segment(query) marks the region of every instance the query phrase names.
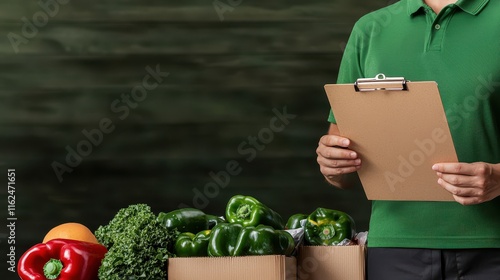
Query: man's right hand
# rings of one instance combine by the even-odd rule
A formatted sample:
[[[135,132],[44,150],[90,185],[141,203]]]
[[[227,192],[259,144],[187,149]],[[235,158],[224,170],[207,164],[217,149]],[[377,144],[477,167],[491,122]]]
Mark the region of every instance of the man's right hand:
[[[339,132],[338,128],[335,124],[331,124],[329,131],[329,134],[321,137],[316,151],[317,155],[317,161],[320,167],[320,171],[330,183],[338,187],[344,187],[342,184],[342,175],[357,171],[361,166],[361,161],[356,152],[349,149],[350,140],[347,138],[339,136]]]

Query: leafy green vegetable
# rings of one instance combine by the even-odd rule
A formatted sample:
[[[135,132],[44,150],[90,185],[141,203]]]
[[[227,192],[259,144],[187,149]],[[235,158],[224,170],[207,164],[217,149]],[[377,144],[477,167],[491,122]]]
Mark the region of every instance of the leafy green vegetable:
[[[153,280],[166,279],[167,275],[166,262],[169,257],[173,256],[172,249],[178,234],[177,230],[169,230],[158,222],[157,217],[146,204],[135,204],[119,210],[115,217],[110,221],[108,225],[101,226],[96,230],[95,235],[99,242],[108,248],[108,252],[105,256],[99,269],[99,280],[133,280],[137,279],[146,280],[150,279]]]

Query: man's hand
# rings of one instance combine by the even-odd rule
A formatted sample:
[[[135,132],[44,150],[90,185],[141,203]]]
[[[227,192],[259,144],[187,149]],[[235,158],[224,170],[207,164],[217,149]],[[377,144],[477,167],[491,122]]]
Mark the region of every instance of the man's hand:
[[[437,172],[438,179],[438,183],[449,192],[453,194],[454,199],[461,204],[466,205],[479,204],[493,199],[500,195],[500,164],[493,164],[481,162],[475,163],[440,163],[432,165],[432,169]]]
[[[341,178],[343,174],[351,173],[357,171],[361,166],[361,162],[356,152],[348,149],[350,143],[349,139],[335,135],[325,135],[321,137],[316,151],[317,155],[317,161],[320,167],[320,171],[330,183],[339,187],[343,187]]]

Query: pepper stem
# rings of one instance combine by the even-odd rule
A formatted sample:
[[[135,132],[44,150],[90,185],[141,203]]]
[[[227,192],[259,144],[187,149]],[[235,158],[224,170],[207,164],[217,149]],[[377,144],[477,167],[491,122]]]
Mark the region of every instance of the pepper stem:
[[[62,271],[63,265],[61,261],[56,259],[50,259],[44,266],[43,268],[44,274],[47,279],[55,279],[60,275],[61,271]]]
[[[321,232],[319,233],[319,237],[322,239],[320,240],[328,240],[332,239],[335,235],[336,233],[334,228],[333,225],[327,224],[325,225],[320,226]]]
[[[251,213],[251,207],[249,205],[245,204],[243,205],[241,205],[237,208],[236,215],[238,218],[243,219],[247,218]]]

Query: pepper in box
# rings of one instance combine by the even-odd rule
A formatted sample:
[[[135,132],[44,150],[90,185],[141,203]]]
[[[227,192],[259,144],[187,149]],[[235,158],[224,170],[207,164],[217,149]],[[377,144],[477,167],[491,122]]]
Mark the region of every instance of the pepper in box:
[[[228,202],[226,209],[226,220],[231,223],[237,223],[246,226],[257,226],[261,224],[270,226],[276,229],[284,229],[285,224],[281,215],[251,196],[235,195]]]
[[[298,213],[289,217],[289,218],[285,226],[285,229],[297,229],[302,227],[301,224],[301,223],[302,220],[306,220],[308,216],[308,214]]]
[[[267,225],[249,226],[246,227],[236,223],[226,223],[215,226],[212,231],[208,246],[208,254],[211,256],[237,256],[260,255],[284,255],[289,256],[293,253],[295,246],[295,242],[291,234],[284,230],[277,230]]]
[[[198,209],[192,208],[182,208],[167,212],[160,212],[157,219],[164,227],[170,230],[176,229],[181,233],[188,232],[193,233],[197,233],[201,231],[213,228],[216,224],[224,222],[224,219],[216,216],[207,214],[202,211]]]
[[[209,241],[211,234],[211,230],[204,230],[196,234],[189,232],[185,232],[180,234],[177,238],[174,249],[174,252],[177,257],[195,257],[208,256],[208,247]]]
[[[352,240],[355,235],[355,224],[353,219],[347,213],[337,210],[322,208],[318,208],[308,216],[305,226],[305,238],[308,245],[336,245],[345,240]]]

